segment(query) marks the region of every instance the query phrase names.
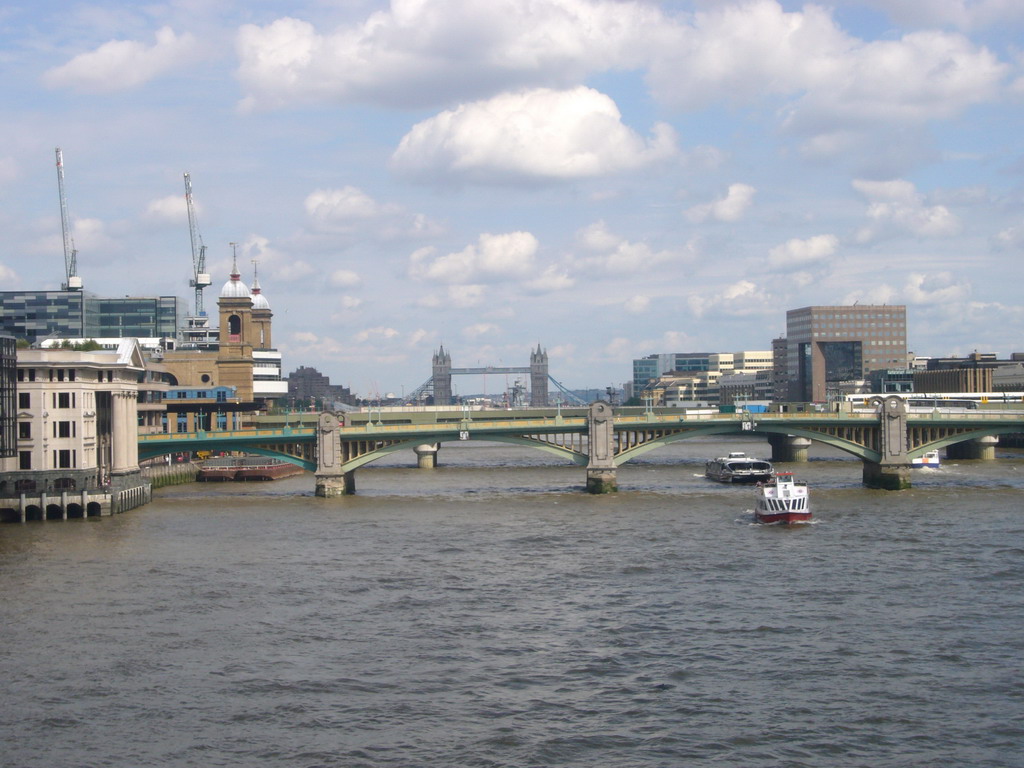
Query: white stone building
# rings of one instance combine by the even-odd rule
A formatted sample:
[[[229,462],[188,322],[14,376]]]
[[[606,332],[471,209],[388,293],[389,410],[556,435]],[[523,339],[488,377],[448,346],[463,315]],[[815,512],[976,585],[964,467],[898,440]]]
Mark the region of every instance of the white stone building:
[[[137,341],[126,338],[115,351],[86,351],[59,348],[17,350],[16,456],[9,471],[0,476],[0,517],[5,520],[79,517],[120,512],[149,502],[152,488],[140,472],[138,457],[138,397],[140,381],[145,381],[146,363]]]

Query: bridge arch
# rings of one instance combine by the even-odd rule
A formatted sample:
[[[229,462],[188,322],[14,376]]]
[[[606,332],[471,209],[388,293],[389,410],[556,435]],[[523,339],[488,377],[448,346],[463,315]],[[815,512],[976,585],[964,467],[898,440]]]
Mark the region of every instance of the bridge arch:
[[[234,441],[226,445],[219,445],[214,441],[188,446],[188,452],[211,450],[227,450],[279,459],[298,466],[307,471],[315,472],[317,468],[317,462],[289,454],[281,450],[268,447],[264,445],[248,445]],[[181,445],[162,445],[160,446],[140,446],[139,455],[140,461],[181,452]]]
[[[788,436],[803,437],[835,447],[862,460],[871,461],[878,461],[878,452],[850,440],[793,425],[759,425],[754,429],[745,429],[742,422],[726,422],[707,425],[695,426],[653,438],[623,451],[616,456],[615,465],[619,466],[648,452],[669,444],[692,438],[719,435],[741,435],[750,437],[773,434]],[[922,456],[927,449],[921,451]]]
[[[453,437],[450,433],[421,435],[413,439],[402,440],[375,448],[374,450],[345,462],[342,467],[345,472],[349,472],[371,463],[387,455],[403,450],[410,450],[420,445],[436,443],[440,444],[472,441],[497,442],[524,445],[549,453],[582,466],[587,465],[588,457],[573,451],[523,436],[489,434],[484,437],[474,438],[471,430],[467,438]]]

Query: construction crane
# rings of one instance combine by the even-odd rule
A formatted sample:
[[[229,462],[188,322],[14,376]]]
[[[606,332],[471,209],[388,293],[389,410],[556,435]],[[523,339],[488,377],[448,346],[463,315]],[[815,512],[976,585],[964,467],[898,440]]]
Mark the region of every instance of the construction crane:
[[[70,225],[64,185],[64,179],[62,151],[58,146],[55,150],[61,217],[66,277],[65,281],[62,285],[62,290],[69,291],[82,291],[82,280],[77,274],[77,251],[74,246]]]
[[[211,276],[206,270],[206,263],[205,259],[206,247],[202,242],[198,229],[192,196],[190,173],[184,172],[185,194],[190,232],[194,276],[189,285],[195,288],[195,315],[200,316],[206,316],[203,301],[203,289],[211,284]]]

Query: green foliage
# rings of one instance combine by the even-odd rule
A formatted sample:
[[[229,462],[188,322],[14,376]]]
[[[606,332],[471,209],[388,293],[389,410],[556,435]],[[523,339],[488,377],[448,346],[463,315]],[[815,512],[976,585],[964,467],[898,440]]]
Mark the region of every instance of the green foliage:
[[[102,350],[102,346],[98,342],[93,339],[88,339],[81,342],[73,342],[68,339],[64,339],[59,346],[60,349],[80,351],[97,351]]]

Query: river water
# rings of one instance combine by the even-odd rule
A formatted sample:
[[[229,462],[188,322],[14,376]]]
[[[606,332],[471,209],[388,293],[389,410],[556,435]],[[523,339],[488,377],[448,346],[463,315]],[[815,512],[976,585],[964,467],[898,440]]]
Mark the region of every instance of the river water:
[[[315,499],[311,474],[267,484],[197,484],[158,490],[153,504],[113,518],[0,525],[0,766],[65,766],[509,766],[1024,766],[1024,456],[1001,452],[996,462],[962,462],[913,473],[914,489],[894,494],[860,487],[860,464],[823,449],[804,465],[782,465],[810,483],[815,525],[791,527],[752,524],[753,490],[715,484],[701,478],[704,459],[733,449],[763,456],[765,443],[718,439],[675,444],[620,469],[618,495],[583,494],[584,471],[527,448],[469,443],[442,447],[440,468],[416,471],[411,452],[359,470],[355,497]]]

